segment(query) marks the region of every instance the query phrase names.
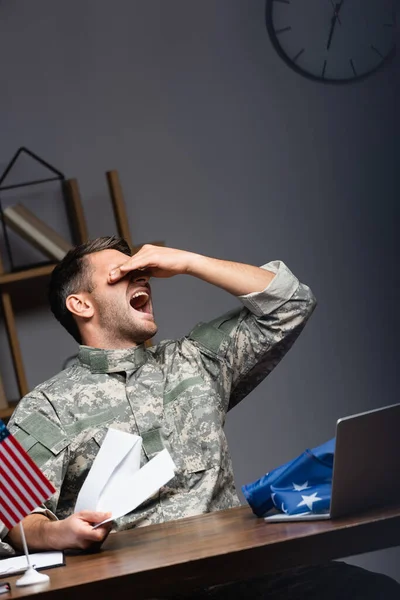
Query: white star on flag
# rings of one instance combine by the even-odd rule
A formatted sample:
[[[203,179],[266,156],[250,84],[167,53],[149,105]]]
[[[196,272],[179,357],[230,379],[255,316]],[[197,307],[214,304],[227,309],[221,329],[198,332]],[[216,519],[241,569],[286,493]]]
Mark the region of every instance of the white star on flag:
[[[311,510],[314,502],[320,500],[322,500],[322,498],[317,497],[317,492],[316,492],[311,495],[307,496],[308,495],[302,495],[302,499],[303,499],[297,506],[299,507],[305,505]]]
[[[296,484],[293,482],[293,486],[294,490],[299,491],[301,491],[309,488],[311,486],[308,486],[308,482],[307,480],[304,484],[300,485]]]

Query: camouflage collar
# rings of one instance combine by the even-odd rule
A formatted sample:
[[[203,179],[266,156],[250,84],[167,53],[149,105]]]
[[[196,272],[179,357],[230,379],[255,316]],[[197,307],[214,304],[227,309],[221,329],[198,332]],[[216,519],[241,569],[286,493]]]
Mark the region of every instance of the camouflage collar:
[[[90,369],[92,373],[108,373],[126,371],[131,371],[139,367],[147,361],[147,354],[144,345],[139,346],[127,349],[107,350],[85,346],[80,346],[78,356],[79,361],[84,365]]]

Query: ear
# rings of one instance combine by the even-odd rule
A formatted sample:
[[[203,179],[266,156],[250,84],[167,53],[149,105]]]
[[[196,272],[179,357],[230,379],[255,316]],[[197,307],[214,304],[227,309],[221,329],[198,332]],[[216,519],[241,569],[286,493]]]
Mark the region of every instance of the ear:
[[[88,296],[84,294],[72,294],[67,297],[66,302],[66,306],[69,311],[74,315],[82,318],[87,319],[91,318],[94,314],[94,308],[93,304]]]

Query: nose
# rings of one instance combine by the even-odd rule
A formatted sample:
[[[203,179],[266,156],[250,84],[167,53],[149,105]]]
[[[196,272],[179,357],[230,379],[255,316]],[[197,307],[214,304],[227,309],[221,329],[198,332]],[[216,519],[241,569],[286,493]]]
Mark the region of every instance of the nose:
[[[131,273],[130,281],[137,283],[146,283],[148,282],[150,278],[150,274],[146,271],[142,270],[136,270]]]

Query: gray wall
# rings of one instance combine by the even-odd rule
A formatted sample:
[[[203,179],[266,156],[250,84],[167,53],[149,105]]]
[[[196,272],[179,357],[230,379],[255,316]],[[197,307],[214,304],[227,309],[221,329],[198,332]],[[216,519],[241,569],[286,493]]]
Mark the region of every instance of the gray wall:
[[[395,101],[398,61],[362,83],[340,87],[312,83],[289,70],[272,49],[264,27],[264,2],[239,0],[99,1],[70,0],[66,2],[2,0],[0,8],[0,54],[2,61],[0,164],[4,166],[17,147],[25,145],[79,181],[90,232],[92,236],[116,232],[103,173],[116,167],[121,175],[133,239],[138,243],[161,239],[171,246],[258,265],[279,257],[314,290],[320,305],[298,342],[274,373],[228,416],[227,427],[238,487],[333,435],[337,417],[398,401],[396,357],[398,272],[394,249],[398,216],[395,175]],[[18,328],[31,387],[58,371],[64,359],[75,351],[74,341],[54,322],[45,305],[44,280],[17,289]],[[192,278],[181,277],[154,283],[160,339],[185,334],[196,321],[208,319],[236,305],[233,297]],[[399,548],[354,559],[372,569],[400,576]],[[4,334],[0,348],[8,394],[16,396]],[[57,202],[47,208],[49,219],[57,219]]]

